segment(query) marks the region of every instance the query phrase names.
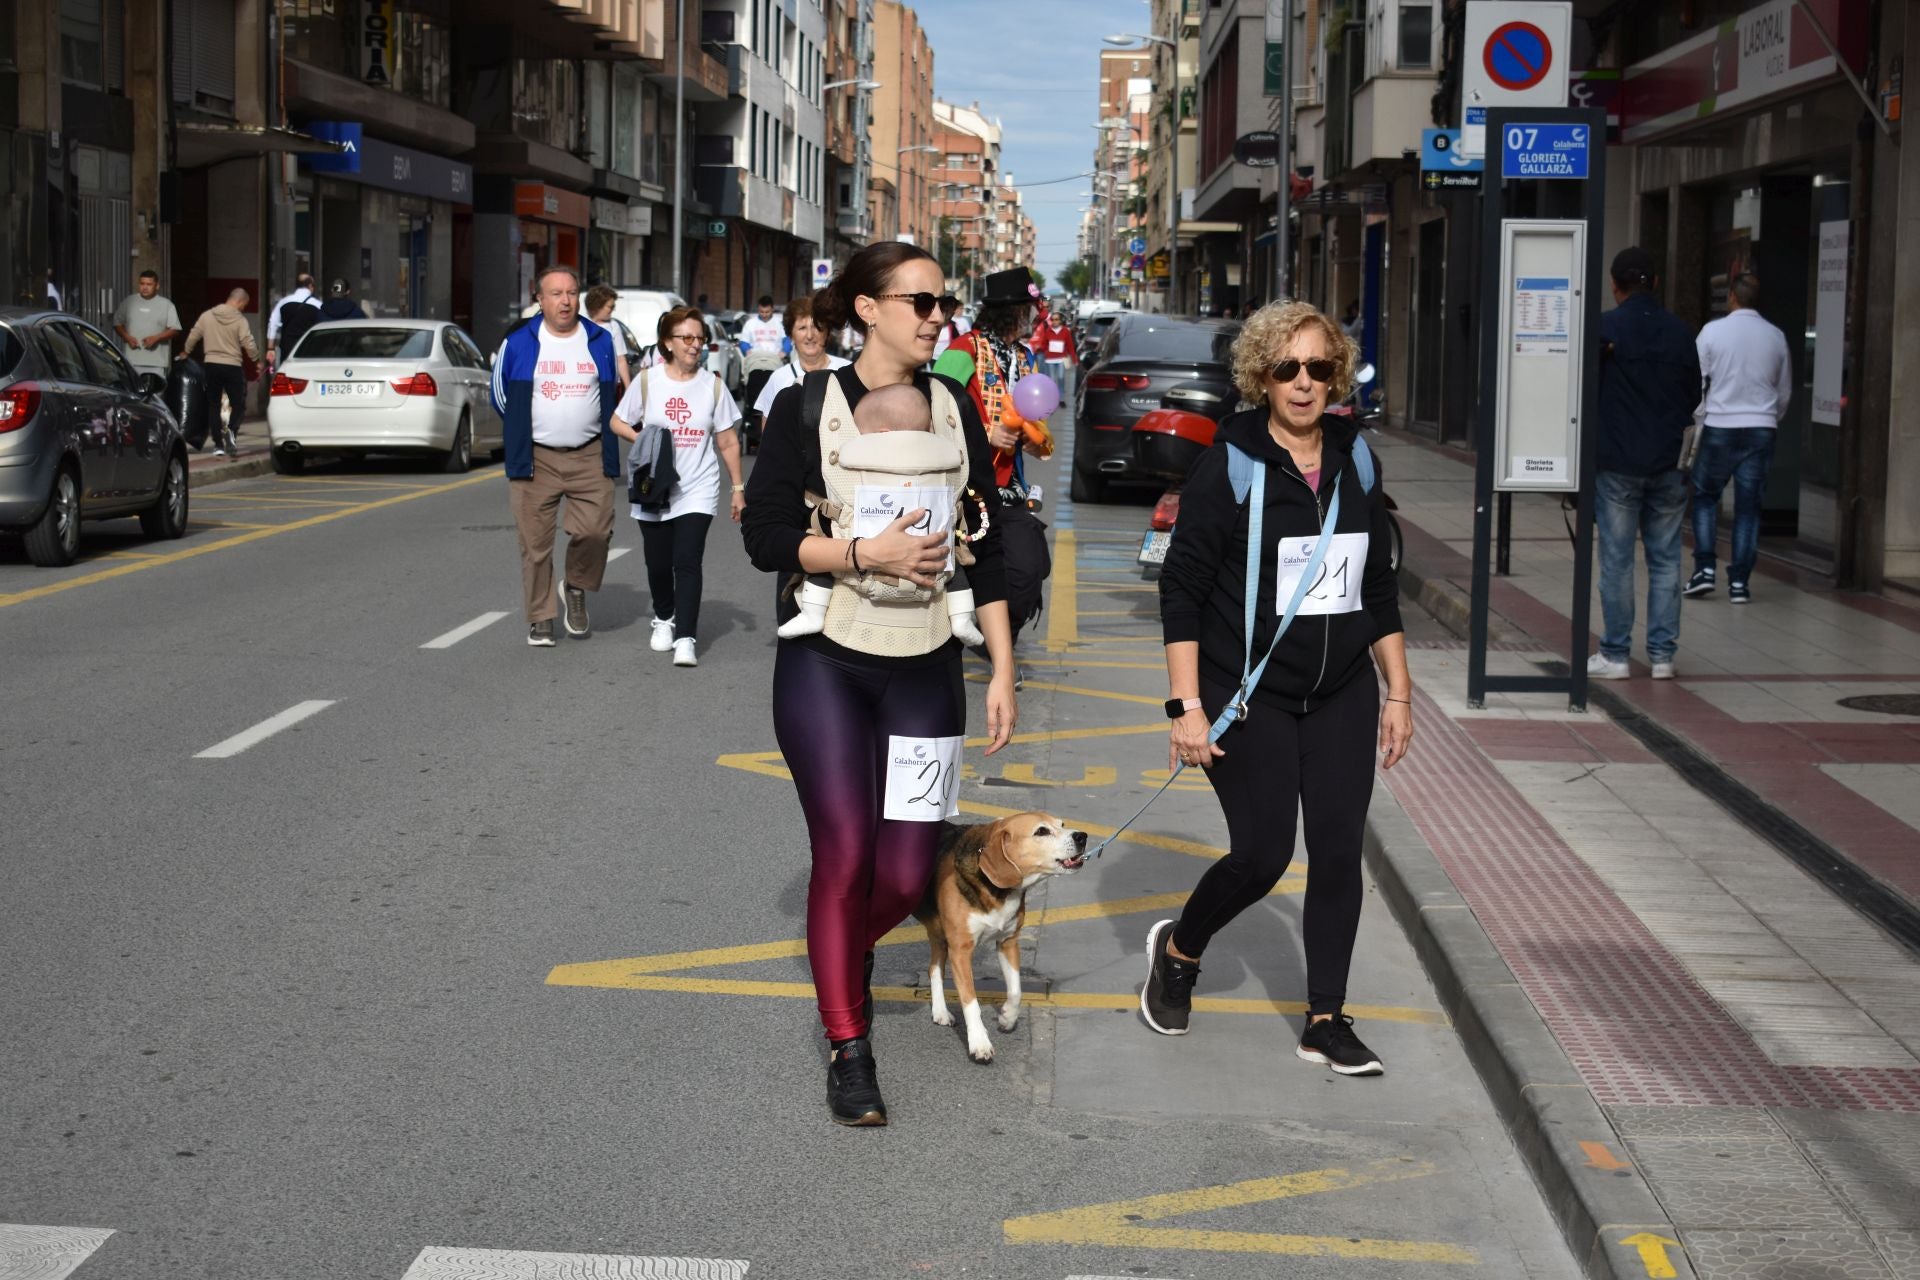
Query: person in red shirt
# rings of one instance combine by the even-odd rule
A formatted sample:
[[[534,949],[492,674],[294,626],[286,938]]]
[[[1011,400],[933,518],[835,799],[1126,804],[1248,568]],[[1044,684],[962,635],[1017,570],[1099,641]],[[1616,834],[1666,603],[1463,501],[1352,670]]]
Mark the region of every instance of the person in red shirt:
[[[1060,388],[1062,401],[1070,399],[1070,379],[1079,362],[1073,333],[1060,314],[1042,305],[1042,313],[1030,342],[1033,351]]]

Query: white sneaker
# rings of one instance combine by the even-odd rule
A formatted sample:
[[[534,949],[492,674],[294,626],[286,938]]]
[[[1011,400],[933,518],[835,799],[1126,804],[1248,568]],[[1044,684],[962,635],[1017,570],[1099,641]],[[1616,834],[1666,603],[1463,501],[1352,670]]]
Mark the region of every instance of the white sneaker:
[[[1629,664],[1625,661],[1617,661],[1609,659],[1602,653],[1596,652],[1590,656],[1586,669],[1589,679],[1620,680],[1629,678],[1630,672]]]
[[[666,652],[674,648],[674,622],[672,618],[662,619],[655,617],[651,621],[650,649],[656,652]]]
[[[1670,680],[1675,678],[1675,666],[1672,660],[1661,662],[1655,662],[1651,663],[1652,676],[1653,680]]]
[[[697,667],[696,642],[692,636],[675,640],[672,645],[673,656],[673,665],[680,667]]]

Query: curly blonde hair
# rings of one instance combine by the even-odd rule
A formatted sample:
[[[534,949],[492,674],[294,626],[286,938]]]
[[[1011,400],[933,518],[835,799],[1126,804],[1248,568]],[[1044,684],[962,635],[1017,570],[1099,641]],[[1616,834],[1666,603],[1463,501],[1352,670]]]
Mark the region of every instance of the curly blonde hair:
[[[1299,331],[1317,325],[1325,339],[1328,355],[1338,367],[1328,385],[1329,403],[1340,401],[1350,393],[1358,354],[1357,347],[1333,319],[1307,302],[1275,302],[1262,307],[1247,321],[1230,350],[1234,385],[1244,399],[1255,406],[1267,404],[1267,377]]]

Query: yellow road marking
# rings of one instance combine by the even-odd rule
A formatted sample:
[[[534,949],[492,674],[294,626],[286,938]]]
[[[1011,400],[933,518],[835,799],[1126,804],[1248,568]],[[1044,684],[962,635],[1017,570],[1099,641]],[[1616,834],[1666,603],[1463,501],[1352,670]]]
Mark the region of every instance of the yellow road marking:
[[[1003,1240],[1008,1244],[1058,1244],[1361,1259],[1438,1264],[1478,1264],[1479,1258],[1472,1250],[1446,1243],[1150,1227],[1138,1224],[1181,1216],[1428,1177],[1441,1171],[1429,1162],[1401,1158],[1378,1161],[1358,1169],[1331,1168],[1013,1218],[1003,1222]]]
[[[195,493],[194,501],[218,501],[254,504],[259,503],[281,507],[310,507],[333,508],[357,505],[351,499],[323,500],[262,493],[240,494]]]
[[[1006,781],[1035,786],[1088,788],[1112,785],[1117,781],[1117,769],[1111,766],[1093,765],[1084,766],[1078,779],[1063,779],[1042,778],[1037,773],[1037,766],[1031,764],[1009,763],[1001,771],[1001,777]]]
[[[252,542],[447,491],[500,478],[497,473],[483,473],[447,483],[316,515],[287,523],[248,531],[232,538],[132,562],[43,586],[9,594],[0,594],[0,608],[86,586]]]
[[[193,527],[203,529],[237,529],[248,530],[265,529],[278,527],[270,524],[232,521],[223,519],[209,521],[193,521]]]
[[[326,486],[342,488],[355,488],[413,490],[423,486],[397,480],[365,480],[348,477],[329,477],[312,476],[280,478],[276,483],[292,486]]]
[[[1145,695],[1131,694],[1029,680],[1025,682],[1025,688],[1051,691],[1099,699],[1115,700],[1155,706],[1162,706],[1166,700]],[[967,676],[968,681],[979,683],[985,680],[984,676]]]
[[[1049,600],[1047,642],[1048,646],[1074,643],[1078,638],[1078,610],[1077,539],[1073,529],[1060,529],[1056,534],[1050,578],[1052,585]]]

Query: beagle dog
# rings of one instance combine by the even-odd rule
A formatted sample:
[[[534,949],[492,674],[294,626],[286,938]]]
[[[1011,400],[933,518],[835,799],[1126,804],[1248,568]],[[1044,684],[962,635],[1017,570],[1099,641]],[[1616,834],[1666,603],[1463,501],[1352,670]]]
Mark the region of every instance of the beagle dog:
[[[1011,1031],[1018,1022],[1021,1003],[1019,940],[1028,888],[1045,877],[1078,871],[1086,860],[1087,832],[1068,828],[1060,818],[1045,812],[1026,812],[989,823],[964,826],[943,822],[936,868],[922,902],[913,914],[926,928],[930,950],[929,976],[932,1020],[940,1026],[952,1026],[953,1018],[945,999],[942,970],[949,965],[965,1022],[969,1057],[980,1063],[992,1062],[995,1052],[983,1022],[973,976],[973,952],[982,939],[992,938],[997,948],[1008,994],[996,1021],[1001,1031]]]

